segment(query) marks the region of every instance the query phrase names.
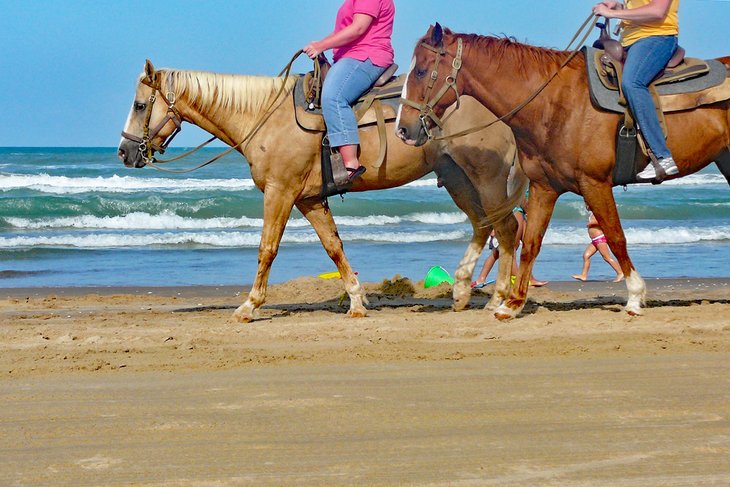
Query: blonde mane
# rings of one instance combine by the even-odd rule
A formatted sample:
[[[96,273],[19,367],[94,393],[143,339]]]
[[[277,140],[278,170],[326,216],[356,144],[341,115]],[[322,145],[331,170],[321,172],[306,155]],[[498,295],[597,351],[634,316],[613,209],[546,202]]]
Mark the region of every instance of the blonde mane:
[[[281,90],[283,77],[271,77],[214,73],[210,72],[161,69],[163,86],[170,86],[178,99],[185,99],[188,103],[201,112],[214,115],[218,112],[258,113],[267,108],[267,102]],[[283,93],[290,93],[294,86],[297,77],[290,77],[286,82]]]

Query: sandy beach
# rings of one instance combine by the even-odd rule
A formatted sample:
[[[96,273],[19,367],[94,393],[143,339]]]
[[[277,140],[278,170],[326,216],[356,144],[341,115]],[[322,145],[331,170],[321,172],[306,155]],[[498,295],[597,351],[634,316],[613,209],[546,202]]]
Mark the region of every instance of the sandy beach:
[[[456,314],[450,310],[450,289],[446,285],[426,290],[394,281],[367,284],[369,317],[348,320],[339,281],[303,278],[270,287],[267,303],[254,323],[237,325],[229,317],[245,296],[245,289],[230,287],[0,289],[0,455],[0,485],[729,485],[730,480],[730,279],[648,280],[648,306],[644,317],[630,317],[622,311],[626,285],[601,282],[556,282],[532,291],[521,318],[503,324],[482,309],[489,294],[476,291],[470,309]]]

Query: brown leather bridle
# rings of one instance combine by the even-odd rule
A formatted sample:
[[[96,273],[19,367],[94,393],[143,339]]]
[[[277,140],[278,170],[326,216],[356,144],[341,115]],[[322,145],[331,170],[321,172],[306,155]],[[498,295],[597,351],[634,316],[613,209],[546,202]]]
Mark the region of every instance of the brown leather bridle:
[[[138,151],[141,155],[144,162],[147,164],[155,162],[154,155],[155,152],[164,153],[168,146],[174,138],[181,130],[182,118],[179,112],[175,106],[175,93],[169,88],[166,94],[162,92],[159,73],[154,73],[152,76],[143,78],[140,82],[152,88],[152,92],[148,100],[146,111],[142,137],[137,136],[124,131],[121,132],[122,137],[139,144]],[[167,111],[166,115],[154,129],[150,130],[150,124],[153,108],[158,95],[167,104]],[[171,121],[175,124],[175,130],[163,140],[162,144],[158,145],[153,142],[156,137],[166,124]]]
[[[399,103],[418,109],[420,121],[425,132],[429,139],[442,140],[449,140],[471,134],[485,129],[499,122],[503,122],[517,113],[538,96],[545,88],[578,53],[592,30],[593,12],[586,19],[570,41],[565,51],[571,51],[567,58],[563,61],[556,71],[524,101],[514,108],[500,117],[487,123],[452,134],[435,137],[428,129],[425,121],[428,117],[441,129],[443,124],[459,107],[459,95],[456,85],[456,78],[459,70],[462,66],[462,38],[457,38],[457,51],[452,62],[452,72],[446,79],[444,84],[431,101],[426,101],[430,92],[438,78],[438,67],[442,57],[449,54],[444,48],[438,49],[423,42],[419,46],[436,53],[434,66],[424,98],[424,103],[420,104],[401,98]],[[450,88],[456,93],[456,108],[448,116],[441,120],[433,113],[433,108]],[[576,47],[571,50],[573,44],[585,30],[585,34],[578,42]]]
[[[456,95],[456,109],[458,109],[460,104],[459,94],[457,89],[456,82],[458,73],[462,66],[463,41],[458,37],[456,53],[452,62],[452,72],[445,78],[444,83],[437,93],[429,101],[429,96],[438,78],[438,68],[442,58],[450,54],[443,48],[438,49],[424,42],[420,44],[420,46],[435,53],[434,65],[430,77],[423,99],[423,103],[417,103],[404,98],[400,98],[400,103],[419,110],[419,119],[425,132],[429,139],[434,139],[433,134],[429,131],[426,121],[427,118],[432,120],[439,128],[443,129],[443,125],[450,115],[442,119],[437,116],[433,110],[433,108],[451,88]]]

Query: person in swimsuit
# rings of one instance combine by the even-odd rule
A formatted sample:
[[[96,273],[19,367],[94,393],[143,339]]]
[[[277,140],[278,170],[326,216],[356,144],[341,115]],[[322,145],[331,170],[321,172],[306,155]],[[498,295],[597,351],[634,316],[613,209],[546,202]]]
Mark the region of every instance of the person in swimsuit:
[[[571,276],[575,279],[582,281],[587,281],[590,264],[590,260],[598,251],[604,259],[616,272],[616,276],[613,282],[619,282],[625,278],[617,262],[611,254],[606,238],[595,217],[592,211],[589,210],[589,214],[587,226],[589,235],[591,242],[586,248],[583,254],[583,268],[581,274]]]

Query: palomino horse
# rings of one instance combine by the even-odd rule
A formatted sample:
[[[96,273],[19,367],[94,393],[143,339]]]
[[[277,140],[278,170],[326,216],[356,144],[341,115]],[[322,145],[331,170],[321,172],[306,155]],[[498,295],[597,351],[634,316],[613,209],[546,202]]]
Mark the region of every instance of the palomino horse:
[[[254,182],[264,194],[264,221],[259,249],[258,267],[254,282],[245,302],[233,314],[239,322],[252,321],[255,312],[264,302],[269,272],[293,206],[297,207],[312,225],[328,254],[339,270],[350,298],[348,315],[358,317],[366,315],[363,291],[347,259],[331,213],[319,195],[322,182],[320,162],[321,134],[301,129],[296,123],[291,95],[295,80],[278,77],[260,77],[165,69],[157,71],[148,60],[136,88],[136,93],[117,154],[126,166],[140,168],[150,162],[155,148],[165,147],[184,121],[197,125],[239,151],[248,161]],[[394,124],[390,123],[387,159],[378,169],[373,166],[379,147],[377,128],[361,129],[361,162],[368,169],[352,188],[354,192],[400,186],[435,171],[455,202],[468,216],[473,228],[472,239],[455,275],[454,306],[457,310],[465,308],[470,296],[470,281],[477,260],[484,246],[493,224],[505,254],[500,261],[497,288],[489,305],[496,307],[508,296],[512,244],[516,231],[515,218],[506,218],[526,187],[527,180],[517,163],[508,191],[507,179],[515,159],[514,138],[504,124],[490,132],[461,139],[456,143],[429,144],[424,148],[413,148],[400,143],[395,136]],[[464,99],[460,111],[448,122],[447,130],[460,130],[494,117],[476,101]]]
[[[408,143],[418,145],[427,142],[427,132],[435,122],[429,117],[431,110],[437,119],[461,95],[471,95],[498,117],[507,116],[505,122],[513,129],[522,166],[530,181],[527,227],[524,236],[518,278],[509,298],[495,312],[497,318],[508,319],[518,315],[525,303],[531,271],[558,197],[568,191],[581,195],[593,211],[626,278],[628,292],[627,313],[640,315],[645,299],[645,284],[631,262],[612,191],[612,172],[615,156],[615,135],[620,115],[599,110],[592,105],[587,85],[585,59],[580,55],[572,58],[536,97],[514,114],[514,109],[529,99],[568,60],[570,53],[521,44],[509,39],[452,33],[436,23],[416,45],[413,64],[404,89],[404,105],[397,130],[400,137]],[[682,176],[695,172],[715,161],[730,182],[730,162],[728,120],[728,102],[724,101],[687,111],[666,114],[669,144]],[[428,97],[431,92],[440,94],[438,101]]]

